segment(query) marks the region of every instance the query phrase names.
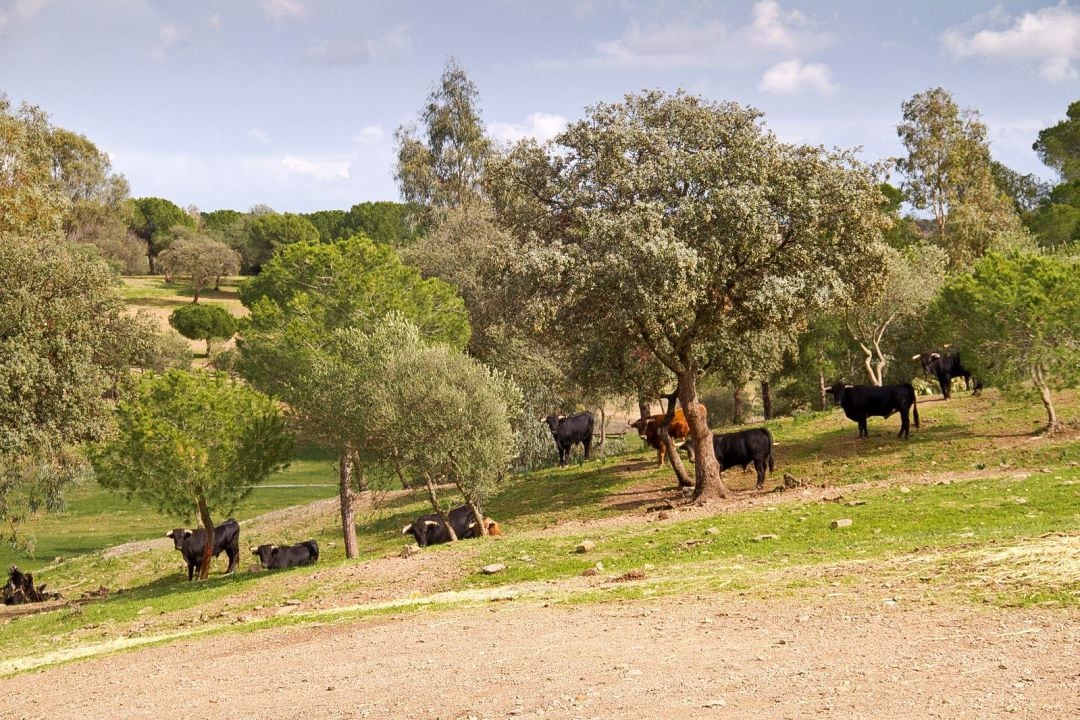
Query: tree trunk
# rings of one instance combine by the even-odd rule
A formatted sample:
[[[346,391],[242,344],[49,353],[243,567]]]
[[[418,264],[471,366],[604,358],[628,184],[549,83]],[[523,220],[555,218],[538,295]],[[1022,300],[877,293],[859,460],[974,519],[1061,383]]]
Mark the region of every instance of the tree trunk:
[[[768,379],[761,379],[761,389],[764,421],[772,420],[773,413],[770,383]]]
[[[197,304],[199,299],[200,289],[196,283],[193,288],[194,292],[193,293],[193,297],[192,304]]]
[[[352,455],[352,463],[355,470],[353,474],[354,477],[356,490],[361,493],[369,491],[369,486],[364,472],[363,472],[359,453],[355,451]]]
[[[466,494],[460,482],[455,481],[455,483],[464,498],[466,506],[469,508],[480,530],[480,534],[485,537],[489,535],[487,527],[482,512],[479,507],[470,496]]]
[[[873,365],[873,351],[866,345],[860,342],[860,346],[864,352],[864,365],[867,371],[871,384],[875,386],[882,386],[880,374],[876,374]],[[882,363],[879,362],[878,368],[880,370]]]
[[[148,246],[147,256],[148,260],[149,272],[150,275],[154,275],[157,274],[156,271],[155,257],[151,249]]]
[[[745,407],[744,396],[745,386],[742,384],[736,384],[733,393],[733,423],[738,425],[745,423]]]
[[[458,539],[446,512],[442,507],[438,500],[436,495],[434,482],[430,475],[425,474],[424,477],[429,500],[435,512],[441,519],[448,532],[451,542],[456,542]]]
[[[693,500],[700,503],[727,497],[729,492],[721,478],[719,465],[714,452],[712,437],[706,418],[700,411],[696,383],[697,369],[693,367],[678,376],[677,393],[690,429],[695,456],[695,485]]]
[[[665,446],[670,464],[676,476],[679,487],[693,487],[694,483],[690,478],[683,464],[677,448],[669,433],[668,428],[666,423],[662,423],[659,433],[660,440]]]
[[[1046,434],[1052,435],[1064,429],[1058,419],[1052,401],[1050,389],[1046,383],[1044,374],[1042,369],[1038,364],[1032,367],[1032,378],[1034,383],[1039,390],[1041,399],[1048,416],[1048,424],[1046,428]]]
[[[206,342],[206,357],[210,359],[211,353],[211,339],[207,337]]]
[[[203,553],[203,559],[199,573],[199,579],[204,580],[208,578],[210,564],[213,556],[214,530],[214,526],[206,503],[205,496],[200,492],[197,497],[198,508],[199,514],[206,536]]]
[[[339,455],[339,482],[340,510],[346,558],[353,559],[358,556],[358,546],[355,525],[353,504],[354,500],[350,479],[351,469],[351,456],[349,452],[343,450]]]
[[[638,403],[639,411],[639,417],[643,419],[652,416],[650,403],[644,399],[639,399]]]
[[[818,375],[819,381],[819,401],[821,410],[827,410],[827,387],[826,387],[824,375],[819,371]]]

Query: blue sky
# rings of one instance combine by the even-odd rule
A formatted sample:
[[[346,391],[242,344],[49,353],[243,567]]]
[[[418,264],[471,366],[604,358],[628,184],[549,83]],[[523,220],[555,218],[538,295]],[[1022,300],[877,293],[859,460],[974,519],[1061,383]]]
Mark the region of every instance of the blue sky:
[[[0,91],[45,108],[55,124],[85,134],[113,158],[114,169],[128,177],[134,196],[160,196],[205,210],[263,205],[294,212],[348,207],[364,200],[399,199],[393,176],[395,128],[414,120],[449,55],[458,59],[479,88],[483,118],[493,135],[506,142],[529,134],[544,140],[597,101],[612,101],[644,88],[683,89],[717,100],[731,100],[763,109],[766,124],[784,140],[862,149],[868,162],[902,153],[895,131],[902,102],[917,92],[942,85],[963,105],[978,109],[990,129],[993,156],[1014,169],[1053,178],[1030,149],[1038,130],[1063,119],[1069,102],[1080,99],[1080,4],[1075,2],[934,0],[905,2],[780,0],[713,2],[556,1],[354,2],[323,0],[0,0]]]

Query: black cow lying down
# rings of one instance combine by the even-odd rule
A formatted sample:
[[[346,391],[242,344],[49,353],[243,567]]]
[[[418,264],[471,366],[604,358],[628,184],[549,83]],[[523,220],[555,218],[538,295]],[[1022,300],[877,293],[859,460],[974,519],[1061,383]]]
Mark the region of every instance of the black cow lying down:
[[[419,517],[410,524],[402,528],[402,535],[412,534],[419,546],[424,547],[428,545],[450,542],[450,534],[437,513],[429,513]],[[458,539],[476,538],[482,535],[472,512],[467,505],[460,505],[450,510],[447,515],[455,534]],[[490,535],[495,536],[501,535],[501,531],[498,523],[489,517],[484,516],[484,522]]]
[[[560,466],[565,466],[570,457],[572,446],[578,443],[583,445],[584,459],[588,460],[593,436],[594,418],[592,414],[586,411],[568,417],[557,415],[550,415],[545,418],[546,423],[551,431],[558,450]]]
[[[188,580],[192,580],[194,572],[201,569],[204,554],[205,530],[201,528],[194,530],[175,528],[165,535],[174,540],[175,549],[180,550],[186,561],[188,569]],[[239,523],[234,519],[230,518],[214,528],[213,548],[212,553],[215,558],[223,551],[227,554],[228,560],[227,574],[234,572],[239,560]]]
[[[744,470],[751,462],[754,466],[757,474],[756,488],[761,489],[764,483],[766,464],[770,472],[774,470],[772,451],[773,441],[770,432],[764,428],[753,428],[736,432],[713,435],[714,452],[719,463],[721,471],[736,466],[741,466]]]
[[[318,544],[312,539],[293,545],[279,546],[275,544],[264,544],[251,549],[252,554],[259,557],[261,567],[265,569],[281,569],[313,564],[318,561],[319,553]]]
[[[836,401],[841,407],[848,418],[859,423],[859,438],[869,438],[866,421],[869,416],[880,416],[886,419],[895,412],[899,412],[901,417],[901,427],[898,437],[909,438],[909,409],[912,410],[915,427],[919,428],[919,417],[914,388],[910,383],[882,386],[847,385],[842,383],[836,383],[829,389]]]

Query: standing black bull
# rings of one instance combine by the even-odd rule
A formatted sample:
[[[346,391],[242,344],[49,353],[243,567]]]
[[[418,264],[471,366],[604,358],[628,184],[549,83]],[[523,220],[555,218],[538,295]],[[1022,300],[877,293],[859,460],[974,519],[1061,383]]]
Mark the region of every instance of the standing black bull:
[[[545,420],[551,431],[559,452],[559,461],[560,467],[566,465],[569,458],[572,446],[577,443],[582,443],[584,450],[584,459],[588,461],[593,434],[594,419],[592,414],[586,411],[567,417],[555,415],[549,415]]]
[[[841,407],[848,418],[859,423],[859,438],[869,438],[866,422],[869,416],[879,416],[887,418],[896,411],[901,414],[901,427],[898,437],[909,438],[909,422],[908,411],[912,409],[915,427],[919,429],[919,417],[914,389],[910,383],[882,386],[847,385],[842,383],[836,383],[829,389],[836,401]]]
[[[773,442],[770,432],[763,428],[754,428],[735,432],[713,435],[713,446],[721,471],[738,465],[744,469],[752,462],[757,473],[756,488],[761,489],[764,483],[766,464],[769,471],[774,471],[772,451]]]
[[[316,541],[312,539],[294,545],[280,546],[273,544],[264,544],[251,549],[252,554],[259,557],[260,565],[265,569],[281,569],[313,564],[318,561],[319,551]]]
[[[965,389],[971,390],[972,374],[961,363],[959,350],[944,354],[934,352],[924,352],[912,357],[913,360],[920,360],[924,375],[934,375],[938,381],[942,391],[943,399],[949,399],[951,394],[951,380],[956,377],[963,377],[965,382]],[[977,394],[982,389],[982,382],[975,377],[973,394]]]
[[[175,528],[165,535],[173,539],[175,548],[181,551],[186,561],[188,569],[189,581],[193,579],[194,572],[201,569],[204,554],[205,538],[205,530],[200,528],[193,531],[185,528]],[[214,558],[224,551],[229,559],[226,574],[234,572],[239,560],[239,523],[234,519],[230,518],[214,528],[214,533],[212,554]]]
[[[450,534],[437,513],[429,513],[419,517],[410,524],[403,527],[401,531],[403,535],[412,534],[420,548],[433,544],[450,542]],[[447,515],[455,534],[458,539],[481,537],[482,533],[477,526],[476,519],[468,505],[460,505],[450,510]],[[497,522],[484,515],[484,522],[487,527],[489,535],[496,536],[501,535],[501,530]]]

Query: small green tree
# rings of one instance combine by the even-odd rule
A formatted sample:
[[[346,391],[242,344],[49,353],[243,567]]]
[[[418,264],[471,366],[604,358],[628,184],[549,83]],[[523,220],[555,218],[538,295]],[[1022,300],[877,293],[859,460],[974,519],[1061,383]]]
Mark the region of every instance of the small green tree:
[[[211,353],[211,344],[213,339],[228,340],[237,332],[237,320],[224,308],[217,305],[204,305],[187,305],[174,309],[169,318],[169,324],[186,338],[193,340],[205,340],[207,349],[207,358]]]
[[[121,398],[116,408],[118,431],[114,437],[92,449],[91,459],[98,481],[105,487],[153,502],[162,512],[182,518],[191,517],[193,509],[207,534],[200,579],[207,578],[212,553],[214,530],[211,509],[229,515],[254,486],[287,464],[293,442],[277,404],[268,397],[221,374],[171,370],[160,376],[147,375],[130,396]]]
[[[1080,261],[1026,253],[999,254],[991,253],[976,264],[972,272],[952,279],[941,292],[934,312],[948,316],[952,336],[965,350],[965,364],[970,363],[973,373],[1005,388],[1022,388],[1022,383],[1030,381],[1039,394],[1048,416],[1047,433],[1052,434],[1062,428],[1052,403],[1051,389],[1072,386],[1080,382]]]

